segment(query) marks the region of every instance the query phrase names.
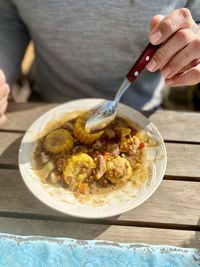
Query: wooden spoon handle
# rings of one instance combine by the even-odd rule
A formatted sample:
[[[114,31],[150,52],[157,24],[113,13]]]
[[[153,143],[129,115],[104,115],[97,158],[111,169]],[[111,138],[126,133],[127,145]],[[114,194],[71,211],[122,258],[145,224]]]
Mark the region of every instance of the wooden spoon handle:
[[[156,51],[160,46],[161,45],[153,45],[150,43],[149,43],[144,50],[138,59],[132,67],[127,75],[127,79],[131,82],[132,82],[138,77],[141,72],[145,67],[153,56]]]

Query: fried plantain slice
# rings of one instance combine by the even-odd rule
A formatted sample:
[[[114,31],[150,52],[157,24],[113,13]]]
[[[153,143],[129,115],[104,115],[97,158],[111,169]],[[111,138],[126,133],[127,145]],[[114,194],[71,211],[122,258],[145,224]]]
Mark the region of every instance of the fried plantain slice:
[[[91,133],[87,133],[85,130],[85,124],[87,119],[89,115],[89,112],[86,112],[78,117],[75,124],[74,130],[74,134],[79,141],[85,144],[91,144],[95,142],[96,140],[100,139],[100,138],[104,132],[104,130],[99,131],[97,132]]]
[[[45,139],[44,144],[44,146],[47,152],[54,154],[58,154],[65,151],[69,151],[73,146],[73,138],[69,131],[65,129],[56,129],[48,134]]]

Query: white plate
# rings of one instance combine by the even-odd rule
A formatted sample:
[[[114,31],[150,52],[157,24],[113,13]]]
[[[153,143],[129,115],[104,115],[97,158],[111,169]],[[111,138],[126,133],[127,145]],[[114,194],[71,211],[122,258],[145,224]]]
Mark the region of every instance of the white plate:
[[[165,146],[161,136],[154,124],[137,111],[123,104],[119,104],[117,114],[125,116],[136,123],[145,128],[151,133],[152,137],[159,141],[159,145],[155,149],[156,159],[152,165],[152,171],[150,176],[146,185],[140,188],[134,189],[128,185],[122,189],[108,194],[103,200],[101,204],[94,205],[89,201],[81,204],[70,191],[62,189],[57,189],[56,194],[53,186],[48,186],[41,182],[34,170],[33,163],[33,152],[35,149],[36,140],[39,133],[41,133],[49,121],[59,119],[64,113],[89,109],[103,101],[103,99],[82,99],[65,103],[47,112],[37,119],[26,132],[20,146],[19,153],[19,168],[23,179],[26,185],[33,194],[41,201],[50,207],[56,210],[69,215],[85,218],[103,218],[117,215],[132,209],[138,206],[150,197],[155,191],[161,182],[165,172],[167,158]]]

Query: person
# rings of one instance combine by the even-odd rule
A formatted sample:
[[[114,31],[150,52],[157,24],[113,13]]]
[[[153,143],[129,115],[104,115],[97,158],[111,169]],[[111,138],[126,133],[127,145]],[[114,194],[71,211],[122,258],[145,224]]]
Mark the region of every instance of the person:
[[[38,92],[45,101],[67,101],[73,99],[87,97],[96,97],[112,99],[125,76],[148,42],[160,46],[146,68],[125,94],[121,101],[133,107],[140,109],[150,109],[160,104],[160,96],[164,81],[171,86],[191,85],[200,82],[200,29],[198,25],[200,18],[200,0],[165,0],[161,1],[155,0],[148,1],[140,0],[111,1],[87,0],[83,1],[73,0],[48,0],[40,1],[0,0],[0,125],[7,119],[5,114],[9,89],[15,81],[20,72],[20,66],[27,45],[31,39],[35,47],[35,53],[34,70],[35,76],[33,89]],[[150,34],[149,31],[149,20],[150,22]]]

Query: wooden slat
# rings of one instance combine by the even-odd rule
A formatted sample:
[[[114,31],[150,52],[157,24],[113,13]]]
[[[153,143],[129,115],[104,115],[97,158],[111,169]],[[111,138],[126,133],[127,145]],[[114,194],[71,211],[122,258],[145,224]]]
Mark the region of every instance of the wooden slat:
[[[180,177],[180,179],[185,176],[190,177],[195,177],[200,179],[200,145],[182,144],[166,143],[167,157],[167,166],[166,175],[176,176]]]
[[[200,180],[200,145],[180,144],[166,143],[166,145],[168,160],[167,166],[166,175],[180,177],[180,179],[183,177],[194,177]],[[16,166],[18,165],[18,152],[20,144],[23,134],[4,132],[0,132],[0,164],[12,164]]]
[[[2,127],[2,129],[13,130],[27,130],[32,123],[40,116],[47,111],[58,105],[58,104],[35,103],[31,103],[21,104],[10,103],[9,107],[8,108],[7,115],[8,119],[6,124]]]
[[[196,225],[200,225],[200,220],[199,216],[200,212],[200,196],[199,198],[200,183],[198,182],[169,181],[164,180],[161,184],[157,191],[145,202],[140,206],[133,210],[129,212],[122,214],[119,219],[124,220],[133,221],[131,220],[141,221],[156,222],[176,224]]]
[[[108,219],[111,221],[116,221],[142,222],[146,222],[170,224],[197,225],[199,224],[200,204],[199,194],[200,190],[200,182],[168,181],[163,181],[155,193],[144,203],[140,206],[120,216]],[[36,199],[29,191],[24,184],[18,171],[14,170],[0,170],[0,212],[12,212],[29,213],[35,215],[48,215],[62,217],[62,214],[51,209]]]
[[[78,239],[85,240],[101,240],[117,242],[130,243],[142,243],[160,245],[170,245],[174,246],[185,247],[200,248],[200,233],[193,231],[175,230],[159,229],[140,227],[113,226],[105,225],[88,224],[74,223],[60,222],[42,221],[44,220],[39,221],[26,219],[0,218],[0,231],[4,233],[14,234],[21,235],[36,235],[56,237],[65,237]]]
[[[170,140],[175,141],[196,142],[200,143],[200,113],[185,112],[165,111],[158,111],[149,117],[153,121],[160,131],[165,140]],[[7,124],[3,127],[4,129],[15,130],[25,130],[41,115],[45,112],[58,105],[58,104],[33,103],[21,104],[17,104],[11,103],[8,110],[8,120]]]
[[[179,141],[190,142],[196,142],[200,143],[200,113],[188,112],[183,112],[177,111],[179,112],[171,111],[158,111],[156,112],[150,116],[150,120],[153,121],[159,130],[161,134],[165,140]]]
[[[22,140],[23,134],[12,133],[6,132],[0,132],[0,164],[11,164],[17,166],[18,164],[18,152],[21,140]]]

